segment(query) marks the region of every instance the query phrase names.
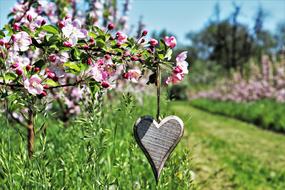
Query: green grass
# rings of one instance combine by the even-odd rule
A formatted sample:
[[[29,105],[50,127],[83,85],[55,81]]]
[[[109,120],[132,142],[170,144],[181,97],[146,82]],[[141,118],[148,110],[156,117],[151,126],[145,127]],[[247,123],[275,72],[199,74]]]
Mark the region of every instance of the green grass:
[[[161,176],[160,181],[157,186],[153,176],[152,171],[145,157],[133,138],[133,126],[138,117],[147,114],[155,115],[155,104],[152,98],[148,98],[143,107],[133,102],[131,97],[125,97],[119,102],[109,102],[102,111],[94,110],[94,113],[82,116],[70,123],[68,127],[64,127],[63,123],[50,119],[48,124],[46,136],[38,134],[36,137],[36,152],[30,161],[27,156],[25,136],[25,131],[20,127],[20,132],[16,132],[13,128],[14,124],[7,124],[3,116],[0,121],[0,189],[128,189],[186,189],[192,189],[191,178],[190,156],[187,146],[187,140],[183,139],[166,164]]]
[[[192,107],[186,102],[175,102],[168,104],[163,104],[163,116],[173,113],[181,117],[185,124],[185,131],[183,139],[168,161],[157,186],[147,160],[135,142],[132,132],[133,124],[139,116],[147,114],[155,115],[155,102],[149,98],[145,100],[143,106],[136,104],[128,98],[122,98],[121,103],[111,102],[101,111],[96,111],[92,114],[79,118],[66,127],[61,123],[53,120],[49,120],[46,137],[38,134],[36,140],[36,153],[30,161],[27,157],[26,144],[19,133],[12,128],[12,124],[8,125],[5,119],[0,119],[0,189],[131,189],[186,189],[212,189],[216,190],[225,189],[263,189],[281,190],[285,189],[285,136],[260,129],[252,125],[233,119],[208,113]],[[19,131],[25,135],[23,130]]]
[[[191,101],[191,105],[196,107],[210,112],[219,114],[239,119],[247,122],[252,123],[262,128],[276,131],[285,133],[285,119],[284,115],[285,111],[285,104],[276,102],[273,100],[262,100],[246,103],[238,103],[227,101],[223,102],[223,101],[204,99],[197,99]]]
[[[195,184],[201,189],[250,189],[254,190],[259,189],[263,189],[281,190],[285,189],[285,136],[260,129],[252,125],[233,119],[222,116],[214,115],[197,109],[184,102],[173,103],[172,108],[173,112],[178,115],[184,120],[187,131],[184,137],[188,139],[188,144],[192,157],[192,164],[196,176],[194,180]]]

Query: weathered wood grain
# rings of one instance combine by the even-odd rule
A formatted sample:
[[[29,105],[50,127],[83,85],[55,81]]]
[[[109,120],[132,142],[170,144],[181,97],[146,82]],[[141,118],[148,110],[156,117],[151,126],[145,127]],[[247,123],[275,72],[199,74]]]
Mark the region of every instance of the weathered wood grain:
[[[180,140],[183,135],[184,129],[183,121],[176,116],[169,116],[163,119],[159,124],[150,116],[144,116],[139,118],[134,126],[134,135],[137,142],[141,148],[148,159],[152,167],[156,180],[158,182],[161,171],[164,166],[165,162]]]

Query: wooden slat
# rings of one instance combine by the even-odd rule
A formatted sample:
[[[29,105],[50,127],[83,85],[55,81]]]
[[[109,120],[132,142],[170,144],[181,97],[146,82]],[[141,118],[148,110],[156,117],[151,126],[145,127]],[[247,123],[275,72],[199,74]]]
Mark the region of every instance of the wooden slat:
[[[138,144],[141,148],[148,159],[152,167],[156,180],[158,182],[161,171],[164,166],[165,162],[169,156],[180,140],[183,135],[184,130],[183,121],[176,116],[169,116],[165,118],[158,124],[152,117],[148,116],[143,117],[139,118],[134,126],[134,135]]]

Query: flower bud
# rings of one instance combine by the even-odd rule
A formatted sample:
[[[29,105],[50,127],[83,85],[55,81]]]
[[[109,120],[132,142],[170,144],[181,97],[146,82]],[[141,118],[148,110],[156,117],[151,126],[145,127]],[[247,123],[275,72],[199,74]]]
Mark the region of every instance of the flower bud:
[[[62,21],[60,21],[59,20],[58,25],[61,30],[65,25],[66,24]]]
[[[113,23],[109,23],[111,24],[108,24],[107,28],[109,29],[107,30],[112,30],[116,27],[115,26]]]
[[[62,44],[66,47],[72,47],[72,46],[71,42],[66,41]]]
[[[121,43],[116,43],[116,47],[119,48],[121,47]]]
[[[43,97],[47,96],[47,92],[46,91],[42,91],[42,93],[40,95]]]
[[[145,41],[145,39],[141,39],[140,42],[140,43],[144,43]]]
[[[94,38],[90,38],[89,41],[89,43],[93,44],[95,42]]]
[[[140,59],[138,57],[134,56],[132,56],[131,59],[133,61],[138,61]]]
[[[46,24],[46,20],[43,19],[41,22],[41,26],[45,25]]]
[[[12,46],[8,43],[5,43],[6,50],[7,49],[8,49]]]
[[[88,50],[89,48],[90,47],[86,44],[84,44],[83,47],[84,50]]]
[[[19,65],[19,63],[15,63],[10,66],[14,69],[18,67]]]
[[[127,73],[123,73],[122,77],[125,79],[128,79],[129,78],[129,74]]]
[[[107,88],[111,85],[106,81],[103,81],[101,84],[103,88]]]
[[[48,72],[47,75],[48,78],[53,79],[56,77],[55,73],[51,72]]]
[[[49,54],[48,60],[51,62],[55,62],[56,60],[56,55],[55,54],[51,54],[50,56]]]
[[[14,43],[17,39],[15,35],[13,34],[11,37],[12,41],[14,41]]]
[[[0,46],[3,46],[5,44],[5,40],[4,39],[0,39]]]
[[[87,60],[87,64],[90,65],[92,65],[92,58],[90,56]]]
[[[44,85],[43,86],[44,89],[48,89],[50,87],[46,84]]]
[[[35,67],[34,70],[35,72],[39,72],[40,70],[40,68],[39,67]]]
[[[146,36],[148,33],[147,29],[146,31],[145,29],[142,33],[142,36]]]
[[[154,47],[154,46],[158,45],[158,41],[157,40],[152,38],[151,40],[150,38],[149,44]]]
[[[107,55],[104,55],[104,58],[107,60],[111,59],[111,56],[109,54],[105,54]]]
[[[16,72],[17,75],[20,76],[24,73],[23,72],[22,69],[17,69]]]
[[[16,31],[20,31],[20,25],[18,23],[14,23],[13,25],[13,29]]]
[[[31,65],[27,65],[26,67],[26,71],[30,71],[32,68],[32,66]]]
[[[27,20],[30,22],[32,22],[33,18],[32,19],[32,15],[28,14],[27,16]]]

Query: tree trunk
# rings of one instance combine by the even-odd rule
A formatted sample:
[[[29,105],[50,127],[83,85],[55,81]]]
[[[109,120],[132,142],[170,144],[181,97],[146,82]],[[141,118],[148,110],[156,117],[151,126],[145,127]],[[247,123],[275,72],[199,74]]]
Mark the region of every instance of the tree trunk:
[[[34,151],[34,142],[35,138],[34,127],[32,123],[30,123],[27,128],[27,142],[28,140],[27,145],[29,158],[32,158]]]

